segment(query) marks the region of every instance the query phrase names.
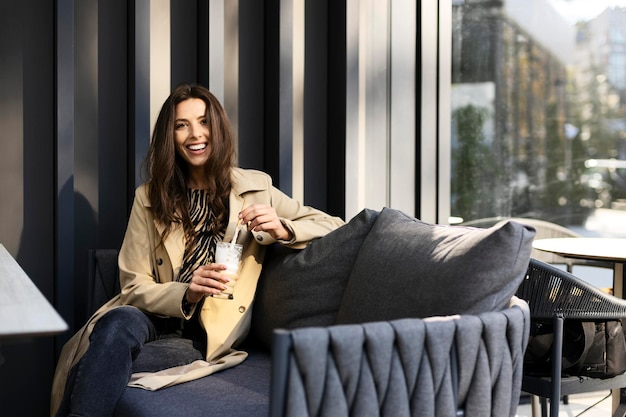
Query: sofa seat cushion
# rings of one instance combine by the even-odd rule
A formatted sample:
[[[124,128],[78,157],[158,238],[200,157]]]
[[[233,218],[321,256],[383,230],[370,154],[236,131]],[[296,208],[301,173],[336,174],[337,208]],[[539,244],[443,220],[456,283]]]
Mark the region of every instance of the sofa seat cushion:
[[[201,347],[194,347],[194,342],[191,340],[173,336],[155,340],[145,344],[137,356],[133,361],[133,372],[157,372],[164,369],[189,364],[196,360],[204,360],[204,355]]]
[[[430,224],[411,217],[397,210],[385,208],[380,213],[362,245],[347,285],[337,317],[337,323],[356,323],[412,317],[421,318],[438,315],[475,314],[505,308],[521,283],[528,267],[535,229],[512,221],[488,229]]]
[[[154,391],[127,387],[117,406],[115,417],[169,417],[178,415],[188,417],[267,417],[269,413],[271,358],[267,352],[251,348],[245,348],[249,355],[245,361],[237,366],[221,371],[206,377]]]
[[[362,243],[369,232],[379,213],[373,210],[365,209],[344,225],[323,237],[312,242],[303,250],[292,250],[276,244],[268,249],[262,272],[257,289],[252,319],[252,332],[267,349],[271,347],[272,332],[276,328],[290,329],[308,326],[325,326],[334,324],[347,282]]]

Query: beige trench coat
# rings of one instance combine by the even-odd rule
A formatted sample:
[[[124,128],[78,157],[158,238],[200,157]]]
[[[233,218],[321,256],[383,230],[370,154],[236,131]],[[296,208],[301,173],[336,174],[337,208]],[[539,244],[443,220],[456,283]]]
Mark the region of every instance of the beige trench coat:
[[[182,228],[178,227],[171,231],[163,245],[158,245],[163,226],[154,220],[144,185],[137,189],[126,232],[119,257],[121,293],[100,308],[76,334],[64,346],[59,359],[52,386],[51,415],[55,415],[60,404],[69,370],[76,364],[88,348],[90,334],[97,320],[106,312],[120,305],[133,305],[152,314],[189,319],[190,315],[183,312],[182,301],[188,285],[175,280],[182,265],[185,243]],[[251,320],[251,308],[263,260],[266,245],[276,242],[268,233],[249,232],[242,228],[236,241],[243,244],[242,267],[235,292],[235,300],[229,300],[207,297],[203,303],[200,319],[207,336],[207,349],[206,360],[153,373],[133,374],[129,385],[154,390],[199,378],[241,363],[246,357],[247,353],[233,349],[247,335]],[[344,221],[291,199],[273,186],[268,175],[258,171],[235,168],[232,175],[233,184],[229,202],[230,206],[229,220],[224,240],[230,241],[234,235],[239,211],[245,206],[261,203],[271,204],[285,225],[293,234],[294,240],[281,243],[294,248],[303,248],[311,241],[324,235],[342,225]]]

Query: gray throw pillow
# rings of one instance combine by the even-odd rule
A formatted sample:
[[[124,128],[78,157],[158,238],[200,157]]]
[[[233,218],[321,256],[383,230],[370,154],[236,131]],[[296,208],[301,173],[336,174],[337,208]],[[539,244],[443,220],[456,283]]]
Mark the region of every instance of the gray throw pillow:
[[[377,211],[365,209],[346,224],[325,236],[310,243],[304,250],[293,250],[276,244],[268,249],[257,289],[252,318],[252,335],[268,348],[271,346],[272,333],[275,328],[289,329],[307,326],[325,326],[334,324],[347,282],[362,243],[369,232],[378,215]]]
[[[474,314],[504,308],[515,293],[525,275],[529,263],[532,241],[535,234],[534,228],[513,222],[509,222],[487,229],[429,224],[416,219],[396,210],[385,208],[381,212],[362,246],[349,280],[337,318],[337,323],[354,323],[412,317],[420,318],[437,315]]]

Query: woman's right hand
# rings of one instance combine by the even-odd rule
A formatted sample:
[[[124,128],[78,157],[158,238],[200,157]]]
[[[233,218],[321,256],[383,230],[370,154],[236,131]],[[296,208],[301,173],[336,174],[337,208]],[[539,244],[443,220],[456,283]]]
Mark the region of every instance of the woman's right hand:
[[[230,279],[220,272],[227,268],[222,264],[211,263],[206,265],[201,266],[194,271],[192,277],[189,287],[186,293],[187,302],[194,304],[200,301],[204,296],[215,295],[219,294],[228,287],[224,284]]]

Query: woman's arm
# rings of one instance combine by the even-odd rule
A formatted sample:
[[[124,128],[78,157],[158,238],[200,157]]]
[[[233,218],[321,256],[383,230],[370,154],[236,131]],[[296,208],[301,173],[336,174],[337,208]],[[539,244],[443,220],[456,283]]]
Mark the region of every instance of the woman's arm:
[[[178,317],[185,317],[181,307],[181,302],[188,285],[184,283],[174,282],[171,262],[165,249],[161,246],[155,251],[159,237],[154,221],[147,203],[147,197],[143,189],[139,189],[136,194],[119,257],[121,292],[121,300],[123,304],[132,305],[137,307],[144,311],[163,316]]]
[[[271,204],[275,209],[281,221],[292,233],[293,237],[289,243],[295,247],[303,247],[311,241],[324,236],[334,230],[345,224],[344,221],[338,217],[332,216],[322,211],[312,207],[304,205],[300,202],[287,196],[275,187],[272,187],[272,200]]]
[[[252,204],[248,205],[239,213],[239,217],[248,230],[257,233],[264,232],[269,234],[274,239],[270,241],[264,240],[260,241],[267,244],[277,241],[285,245],[295,248],[303,248],[311,241],[323,236],[344,224],[342,219],[327,214],[320,210],[304,205],[298,201],[289,197],[279,190],[269,184],[268,188],[267,201],[260,200],[258,193],[251,193],[252,195],[244,198],[252,200]]]
[[[299,201],[288,196],[273,185],[271,176],[264,172],[255,170],[237,168],[233,169],[233,193],[240,197],[238,202],[244,200],[244,207],[238,216],[254,235],[256,242],[263,245],[267,245],[277,242],[298,249],[306,247],[309,242],[325,235],[343,225],[344,221],[338,217],[332,216],[320,210],[305,205]]]

